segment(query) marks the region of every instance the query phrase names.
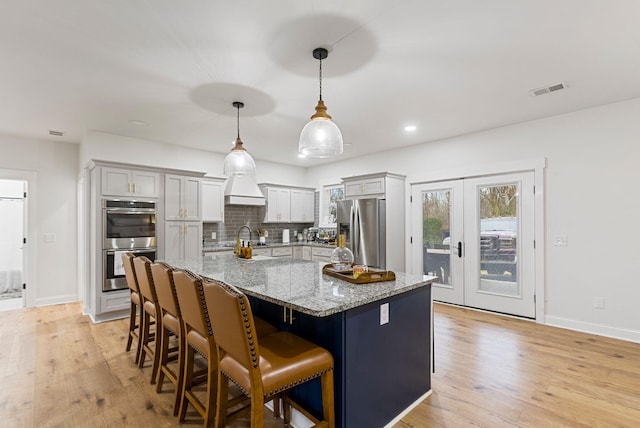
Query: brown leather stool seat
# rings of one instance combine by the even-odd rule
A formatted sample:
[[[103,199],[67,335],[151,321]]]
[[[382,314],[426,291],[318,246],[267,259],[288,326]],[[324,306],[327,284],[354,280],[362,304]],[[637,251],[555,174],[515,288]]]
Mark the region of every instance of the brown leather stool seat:
[[[156,392],[161,393],[165,376],[175,385],[176,389],[174,404],[174,416],[178,415],[183,383],[184,369],[184,360],[182,353],[185,347],[185,335],[183,329],[182,317],[173,279],[173,269],[170,265],[163,263],[152,263],[151,271],[160,309],[158,316],[162,319],[162,329],[159,335],[160,344],[158,378]],[[178,339],[177,349],[170,347],[171,334]],[[177,360],[178,364],[176,369],[172,370],[168,363]]]
[[[134,257],[133,263],[140,290],[142,307],[141,318],[142,316],[141,329],[141,351],[138,365],[141,369],[144,365],[147,355],[151,356],[152,362],[151,385],[156,382],[159,367],[160,353],[160,335],[162,332],[162,317],[158,316],[161,312],[158,302],[156,291],[151,272],[151,261],[145,256]],[[151,327],[155,325],[154,331],[151,331]]]
[[[187,408],[190,403],[203,418],[205,427],[213,425],[216,413],[216,404],[218,400],[218,362],[216,342],[211,326],[209,309],[204,298],[203,279],[190,271],[175,269],[172,274],[182,315],[183,327],[185,338],[185,347],[182,357],[184,361],[184,372],[179,417],[180,423],[185,420]],[[194,371],[194,365],[195,351],[207,360],[207,367],[205,377],[207,384],[207,393],[203,400],[198,399],[193,388],[200,383],[202,376]],[[267,322],[261,322],[261,331],[256,334],[269,334],[278,330]],[[225,389],[223,401],[226,407],[228,393]],[[242,401],[232,400],[230,405],[236,405]]]
[[[133,253],[127,252],[122,255],[122,259],[125,276],[130,293],[130,311],[128,333],[128,337],[126,347],[126,352],[130,351],[133,340],[136,339],[136,350],[135,363],[137,364],[139,360],[141,351],[141,341],[142,337],[140,333],[142,316],[141,299],[138,283],[134,270],[133,263],[135,256]],[[140,316],[138,315],[138,311],[140,311]]]
[[[283,393],[283,403],[285,423],[290,423],[290,404],[315,422],[316,426],[331,427],[335,426],[334,413],[333,357],[328,351],[304,339],[289,332],[279,332],[257,338],[256,327],[248,299],[244,294],[232,286],[215,281],[204,281],[205,301],[211,312],[211,320],[218,350],[220,371],[218,393],[219,400],[216,421],[218,427],[224,427],[228,404],[221,398],[227,395],[229,379],[235,383],[251,400],[251,426],[255,428],[264,426],[264,403]],[[321,377],[323,412],[324,420],[320,421],[287,397],[286,390],[317,377]]]

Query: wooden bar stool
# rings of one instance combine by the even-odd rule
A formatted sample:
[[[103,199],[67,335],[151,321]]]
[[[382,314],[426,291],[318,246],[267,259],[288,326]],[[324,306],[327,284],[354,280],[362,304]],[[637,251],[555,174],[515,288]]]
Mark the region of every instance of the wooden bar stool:
[[[203,285],[206,303],[211,315],[211,321],[215,335],[219,358],[218,402],[216,420],[216,427],[224,427],[227,413],[227,402],[222,398],[227,396],[229,379],[235,383],[251,400],[251,428],[264,427],[264,403],[272,399],[282,393],[285,423],[290,424],[290,406],[293,406],[314,422],[317,427],[335,427],[334,409],[333,356],[323,348],[291,333],[282,331],[258,338],[250,305],[246,296],[235,287],[215,281],[205,280]],[[290,399],[286,394],[287,389],[321,376],[323,413],[323,420],[321,421]]]
[[[160,356],[160,335],[162,331],[162,318],[159,316],[160,310],[158,303],[156,291],[151,272],[151,262],[146,256],[138,256],[133,259],[133,263],[142,299],[141,344],[141,352],[138,367],[142,368],[148,354],[152,360],[152,365],[151,384],[155,384],[158,372]],[[155,327],[153,332],[151,331],[152,321],[155,321]]]
[[[138,364],[141,352],[141,341],[142,337],[140,333],[142,316],[141,299],[139,288],[133,265],[133,260],[136,256],[132,253],[128,252],[122,255],[122,260],[125,273],[125,276],[130,293],[130,312],[127,344],[126,345],[126,351],[129,352],[134,338],[136,341],[136,350],[135,363]],[[140,316],[138,315],[138,311],[140,311]]]
[[[203,418],[205,427],[212,426],[215,420],[218,386],[218,360],[216,343],[210,321],[210,313],[204,297],[203,281],[201,277],[191,272],[184,270],[173,270],[173,278],[184,325],[183,330],[185,338],[183,387],[179,415],[180,422],[184,421],[188,405],[191,404]],[[207,359],[206,378],[206,396],[202,402],[196,395],[193,387],[202,383],[202,376],[194,371],[194,362],[195,352]],[[264,321],[260,321],[258,334],[267,335],[275,333],[278,329]],[[228,402],[231,407],[243,402],[247,399],[243,396],[238,399],[233,399]],[[224,395],[221,399],[225,404],[225,410],[228,399],[228,390],[225,388]]]
[[[159,262],[151,264],[151,271],[160,309],[157,317],[162,319],[162,329],[159,334],[160,346],[159,369],[156,392],[161,393],[165,376],[175,385],[176,391],[174,405],[174,416],[178,415],[183,383],[184,367],[184,360],[182,353],[185,347],[184,338],[184,326],[172,274],[173,268],[167,264]],[[178,338],[178,348],[170,348],[171,335]],[[169,363],[177,360],[179,365],[175,371],[170,368]]]

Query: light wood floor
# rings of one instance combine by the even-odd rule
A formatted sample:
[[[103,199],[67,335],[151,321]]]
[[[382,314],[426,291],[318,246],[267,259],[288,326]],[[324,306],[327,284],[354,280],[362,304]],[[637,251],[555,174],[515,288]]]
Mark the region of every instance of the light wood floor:
[[[398,424],[398,428],[419,427],[640,427],[640,345],[596,336],[536,325],[530,322],[442,305],[435,306],[436,372],[433,377],[433,394],[417,407]],[[172,387],[168,383],[161,395],[149,383],[150,367],[140,370],[133,365],[134,352],[124,353],[126,320],[95,324],[80,314],[80,303],[0,312],[0,427],[174,427],[179,425],[172,415]],[[191,411],[185,426],[200,426],[201,420]],[[267,414],[267,427],[280,427],[284,425]],[[247,420],[240,420],[235,426],[248,426]]]

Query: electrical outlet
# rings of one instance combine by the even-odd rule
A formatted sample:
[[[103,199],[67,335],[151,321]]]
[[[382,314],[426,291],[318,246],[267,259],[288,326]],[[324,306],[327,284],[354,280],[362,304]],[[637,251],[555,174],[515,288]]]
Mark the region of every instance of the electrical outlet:
[[[389,303],[385,303],[381,305],[380,306],[380,325],[388,324],[389,320]]]
[[[565,235],[555,235],[553,238],[553,245],[556,246],[566,246],[568,245],[567,236]]]
[[[215,232],[211,232],[211,239],[214,239],[214,241],[217,237],[217,233]]]
[[[602,297],[594,297],[594,302],[593,304],[595,309],[604,309],[605,307],[605,299]]]

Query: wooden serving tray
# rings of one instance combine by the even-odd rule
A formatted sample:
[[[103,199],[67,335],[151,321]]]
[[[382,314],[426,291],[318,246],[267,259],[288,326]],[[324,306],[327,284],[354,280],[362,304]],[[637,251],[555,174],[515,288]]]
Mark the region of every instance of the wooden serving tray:
[[[332,264],[327,264],[322,268],[322,273],[355,284],[363,284],[386,281],[394,281],[396,278],[394,272],[390,271],[371,270],[362,273],[356,278],[353,277],[353,272],[351,269],[347,270],[335,270]]]

